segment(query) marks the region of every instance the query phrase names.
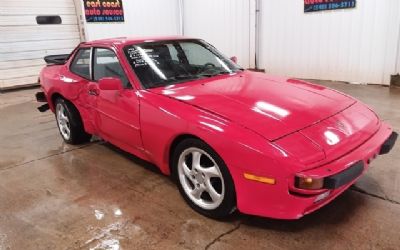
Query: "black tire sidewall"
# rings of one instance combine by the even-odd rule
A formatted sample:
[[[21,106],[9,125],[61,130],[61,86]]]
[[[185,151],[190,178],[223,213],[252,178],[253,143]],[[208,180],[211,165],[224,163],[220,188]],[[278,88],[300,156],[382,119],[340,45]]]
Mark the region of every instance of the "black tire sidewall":
[[[58,98],[55,102],[55,110],[58,104],[59,104],[63,106],[66,112],[66,115],[68,118],[70,126],[70,137],[68,140],[63,137],[60,130],[57,118],[57,113],[55,112],[56,119],[57,121],[57,125],[61,136],[64,140],[66,142],[69,144],[78,144],[82,143],[87,142],[90,140],[91,136],[85,132],[83,126],[80,115],[78,111],[74,106],[74,105],[64,99],[60,98]]]
[[[207,144],[205,142],[198,139],[190,138],[185,140],[178,144],[174,151],[173,155],[172,164],[172,176],[178,187],[180,192],[184,199],[190,206],[192,208],[199,213],[211,218],[216,219],[223,219],[227,217],[235,211],[236,207],[236,196],[234,184],[232,178],[228,169],[226,165],[220,156]],[[224,198],[221,204],[216,208],[212,210],[207,210],[202,208],[198,206],[188,197],[181,184],[179,178],[178,169],[178,164],[179,158],[182,152],[186,149],[191,147],[195,147],[203,150],[211,156],[218,165],[221,172],[223,176],[224,181],[225,191]]]

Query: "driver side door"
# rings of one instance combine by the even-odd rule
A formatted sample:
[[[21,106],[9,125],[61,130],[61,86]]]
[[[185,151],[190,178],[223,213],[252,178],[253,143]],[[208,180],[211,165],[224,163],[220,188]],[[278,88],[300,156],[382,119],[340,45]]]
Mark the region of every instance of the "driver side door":
[[[92,51],[92,58],[93,81],[88,86],[88,90],[87,94],[91,96],[90,100],[95,113],[94,122],[100,137],[125,150],[133,153],[142,152],[143,148],[140,132],[139,109],[139,98],[129,81],[125,73],[115,52],[109,48],[94,47]],[[107,77],[119,78],[122,82],[122,88],[115,90],[102,90],[98,83],[99,80]]]

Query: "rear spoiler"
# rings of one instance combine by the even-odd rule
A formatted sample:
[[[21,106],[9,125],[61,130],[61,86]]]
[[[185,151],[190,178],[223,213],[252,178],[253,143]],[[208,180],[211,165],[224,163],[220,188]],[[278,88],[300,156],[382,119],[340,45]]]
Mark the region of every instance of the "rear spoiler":
[[[44,59],[48,66],[51,65],[64,65],[75,52],[75,51],[79,49],[80,45],[84,43],[79,43],[72,51],[70,54],[65,54],[53,55],[45,56]]]
[[[70,56],[70,54],[62,54],[58,55],[53,55],[45,56],[44,59],[48,66],[49,65],[62,65],[66,63]]]

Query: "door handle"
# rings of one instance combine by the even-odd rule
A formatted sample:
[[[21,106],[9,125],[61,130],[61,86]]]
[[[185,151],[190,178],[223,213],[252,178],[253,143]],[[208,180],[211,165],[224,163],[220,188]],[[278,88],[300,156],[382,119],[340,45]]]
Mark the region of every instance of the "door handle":
[[[94,96],[98,96],[99,95],[99,91],[96,89],[89,89],[88,94]]]

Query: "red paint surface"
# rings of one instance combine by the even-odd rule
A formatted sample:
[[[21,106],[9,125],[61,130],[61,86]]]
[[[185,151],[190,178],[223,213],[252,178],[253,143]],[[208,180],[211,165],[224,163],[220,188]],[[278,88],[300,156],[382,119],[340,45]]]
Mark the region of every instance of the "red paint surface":
[[[142,87],[123,54],[122,48],[127,45],[155,39],[151,38],[136,39],[118,38],[97,41],[81,44],[81,48],[93,46],[110,48],[115,51],[133,87],[132,89],[110,90],[100,90],[97,83],[86,80],[70,72],[69,67],[71,60],[63,66],[49,66],[43,69],[40,76],[43,89],[53,110],[52,99],[53,95],[60,95],[72,102],[78,109],[83,119],[85,130],[89,133],[97,135],[123,149],[155,164],[166,174],[170,174],[169,163],[170,147],[174,140],[182,135],[190,135],[198,137],[210,145],[224,160],[234,180],[239,210],[244,213],[276,218],[295,219],[313,211],[326,204],[349,187],[352,183],[335,190],[324,200],[314,204],[316,194],[325,191],[308,192],[294,188],[294,176],[325,177],[342,171],[355,162],[363,160],[368,168],[367,160],[378,152],[383,142],[390,136],[392,129],[378,118],[370,109],[360,102],[348,96],[328,88],[293,79],[280,78],[248,71],[192,81],[175,85],[146,90]],[[269,185],[244,179],[244,172],[276,179],[276,185]],[[292,194],[288,191],[313,194],[306,197]],[[87,95],[89,90],[98,92],[98,96]],[[171,37],[158,39],[175,39]]]

